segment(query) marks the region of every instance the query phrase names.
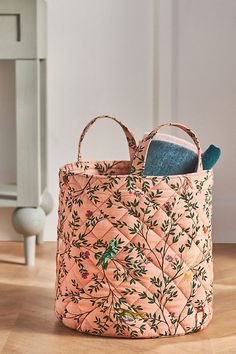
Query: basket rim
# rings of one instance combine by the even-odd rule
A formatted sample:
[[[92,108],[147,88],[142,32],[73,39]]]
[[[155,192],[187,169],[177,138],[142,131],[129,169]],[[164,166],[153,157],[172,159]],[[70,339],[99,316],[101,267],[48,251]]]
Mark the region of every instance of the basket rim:
[[[113,175],[107,174],[90,174],[83,171],[83,172],[74,171],[74,169],[78,169],[78,162],[74,162],[63,165],[59,169],[59,174],[63,173],[64,174],[68,174],[77,175],[85,177],[91,177],[100,179],[107,178],[110,176],[115,177],[124,178],[124,179],[128,177],[129,176],[136,176],[138,175],[132,174],[111,174]],[[157,176],[159,175],[151,176],[146,175],[140,176],[137,177],[139,177],[151,180],[152,179],[154,178],[163,179],[163,177],[167,177],[170,179],[174,179],[182,177],[189,177],[200,176],[204,174],[209,174],[213,175],[213,169],[208,169],[210,170],[206,170],[198,171],[190,173],[175,175],[171,175]],[[87,164],[104,163],[104,161],[105,160],[96,160],[94,161],[83,161],[79,162],[80,166],[82,164]],[[105,162],[108,163],[121,162],[119,163],[131,164],[130,160],[106,160]]]

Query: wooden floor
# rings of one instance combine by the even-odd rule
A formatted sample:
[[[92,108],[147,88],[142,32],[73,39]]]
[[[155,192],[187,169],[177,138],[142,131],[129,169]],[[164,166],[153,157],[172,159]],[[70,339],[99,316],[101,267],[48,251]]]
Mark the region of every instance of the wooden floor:
[[[54,299],[55,257],[56,243],[47,243],[37,246],[37,260],[35,268],[28,268],[23,265],[23,243],[0,242],[0,354],[7,354],[63,354],[74,353],[78,354],[119,353],[168,353],[180,354],[189,353],[193,354],[212,353],[236,353],[236,245],[225,245],[219,244],[214,246],[214,265],[215,275],[214,298],[214,317],[209,327],[200,333],[180,337],[155,339],[121,339],[101,338],[83,335],[67,328],[57,321],[53,313]]]

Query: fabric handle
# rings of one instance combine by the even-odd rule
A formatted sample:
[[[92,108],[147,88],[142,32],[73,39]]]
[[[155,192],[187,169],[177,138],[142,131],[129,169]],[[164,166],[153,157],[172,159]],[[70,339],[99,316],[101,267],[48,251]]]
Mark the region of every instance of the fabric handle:
[[[124,132],[128,143],[130,159],[132,161],[134,157],[135,152],[137,148],[137,144],[135,139],[133,135],[127,127],[120,121],[116,118],[111,116],[106,115],[102,115],[94,118],[86,125],[80,137],[79,143],[78,146],[78,161],[82,161],[81,150],[81,146],[85,136],[87,132],[90,128],[97,120],[102,119],[110,119],[114,121],[120,125]]]
[[[135,175],[140,175],[142,176],[144,171],[147,154],[149,146],[154,137],[161,129],[165,127],[172,126],[179,128],[187,133],[191,138],[195,144],[197,148],[198,152],[198,161],[197,172],[202,171],[202,164],[201,149],[199,141],[197,137],[193,131],[187,127],[181,124],[177,123],[168,123],[166,124],[160,125],[160,126],[153,130],[144,138],[143,139],[138,146],[134,157],[131,169],[131,173]]]

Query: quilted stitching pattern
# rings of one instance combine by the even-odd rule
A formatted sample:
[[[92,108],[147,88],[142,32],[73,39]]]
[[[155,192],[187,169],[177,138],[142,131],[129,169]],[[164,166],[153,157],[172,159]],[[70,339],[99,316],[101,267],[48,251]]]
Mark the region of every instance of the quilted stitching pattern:
[[[81,331],[99,335],[135,337],[152,337],[183,334],[197,331],[205,327],[212,317],[212,276],[211,204],[213,176],[211,171],[204,171],[183,176],[158,177],[144,177],[128,175],[130,166],[127,162],[116,162],[80,163],[67,165],[60,170],[60,184],[57,263],[56,306],[57,316],[68,326]]]

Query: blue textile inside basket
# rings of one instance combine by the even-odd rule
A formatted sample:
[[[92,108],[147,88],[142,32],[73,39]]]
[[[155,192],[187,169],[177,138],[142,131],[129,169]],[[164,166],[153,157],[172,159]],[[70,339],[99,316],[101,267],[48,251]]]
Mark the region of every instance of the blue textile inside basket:
[[[183,174],[195,172],[197,168],[197,154],[193,151],[187,148],[180,145],[165,141],[161,140],[152,140],[149,146],[144,172],[144,175],[149,176],[163,176]],[[218,160],[221,153],[221,149],[211,144],[202,156],[203,169],[206,170],[211,169],[215,165]]]
[[[196,153],[182,146],[172,143],[164,141],[158,140],[153,140],[149,146],[145,167],[144,171],[144,175],[149,176],[162,176],[182,174],[194,172],[196,171],[197,163],[197,157]]]

